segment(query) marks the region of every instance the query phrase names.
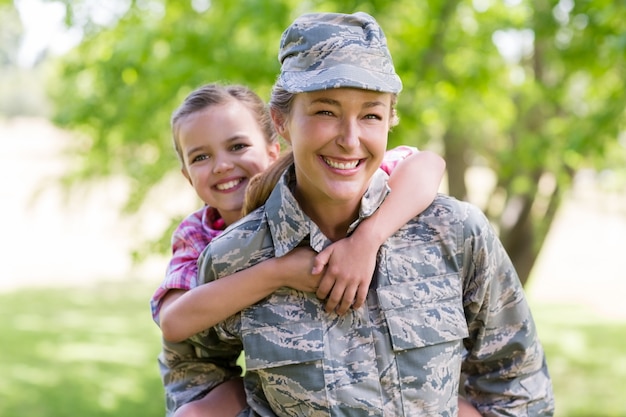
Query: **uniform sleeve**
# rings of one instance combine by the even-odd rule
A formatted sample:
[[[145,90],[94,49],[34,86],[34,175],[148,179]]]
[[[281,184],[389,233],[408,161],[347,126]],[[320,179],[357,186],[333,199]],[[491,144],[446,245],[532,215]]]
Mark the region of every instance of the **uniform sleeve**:
[[[218,325],[199,333],[180,343],[173,343],[162,340],[162,351],[158,359],[163,384],[165,391],[167,416],[171,416],[179,407],[186,403],[203,397],[216,386],[228,380],[241,375],[241,369],[237,364],[237,360],[242,350],[241,342],[235,338],[224,341],[222,337],[218,336]],[[203,262],[210,271],[210,257],[201,256],[197,262]],[[198,279],[194,275],[194,280]]]
[[[470,206],[468,220],[465,224],[465,253],[469,254],[465,260],[464,306],[470,335],[465,342],[467,353],[462,369],[465,379],[465,390],[469,399],[484,416],[508,416],[527,417],[550,416],[554,415],[554,398],[543,349],[538,338],[537,331],[521,284],[511,261],[485,216],[477,209]]]
[[[241,368],[236,364],[237,354],[226,346],[220,346],[216,341],[216,336],[214,330],[209,330],[182,342],[176,344],[162,340],[162,351],[158,358],[159,367],[165,392],[166,406],[166,417],[172,416],[177,409],[188,402],[202,398],[216,386],[228,380],[241,375]]]
[[[392,149],[385,152],[380,168],[384,171],[390,176],[392,172],[401,161],[405,159],[409,156],[415,153],[419,152],[417,148],[403,145]]]

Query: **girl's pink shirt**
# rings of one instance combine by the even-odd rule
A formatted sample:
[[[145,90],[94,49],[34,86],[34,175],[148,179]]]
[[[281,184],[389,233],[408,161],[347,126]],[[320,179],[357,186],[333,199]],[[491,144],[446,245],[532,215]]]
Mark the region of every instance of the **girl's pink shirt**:
[[[224,223],[217,210],[209,206],[205,206],[184,219],[175,231],[172,237],[172,256],[166,271],[165,278],[152,297],[150,304],[153,318],[158,325],[159,321],[159,314],[164,296],[171,289],[189,290],[195,287],[198,268],[197,261],[204,248],[216,237],[222,233],[225,227]],[[386,152],[380,168],[390,175],[398,163],[414,153],[418,152],[417,148],[408,146],[399,146]]]

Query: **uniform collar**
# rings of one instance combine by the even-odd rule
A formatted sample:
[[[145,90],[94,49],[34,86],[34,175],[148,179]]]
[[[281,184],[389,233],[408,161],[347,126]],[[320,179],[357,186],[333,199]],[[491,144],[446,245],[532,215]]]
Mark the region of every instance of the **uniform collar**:
[[[276,257],[283,256],[307,241],[311,248],[318,252],[322,250],[331,243],[329,239],[321,233],[318,227],[301,209],[293,194],[295,187],[295,172],[292,164],[285,172],[272,192],[265,205],[265,210],[271,235],[274,245]],[[359,217],[349,228],[350,234],[362,220],[370,216],[378,209],[390,191],[387,182],[388,177],[386,173],[379,169],[373,176],[369,186],[361,201],[361,206],[359,212]]]

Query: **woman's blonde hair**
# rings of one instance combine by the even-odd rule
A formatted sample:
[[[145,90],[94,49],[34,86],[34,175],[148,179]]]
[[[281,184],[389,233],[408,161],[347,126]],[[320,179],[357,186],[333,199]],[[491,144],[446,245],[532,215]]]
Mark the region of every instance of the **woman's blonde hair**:
[[[269,168],[251,178],[248,184],[242,208],[242,215],[246,215],[257,208],[263,205],[266,201],[274,188],[287,168],[294,162],[293,151],[289,150],[283,153]]]

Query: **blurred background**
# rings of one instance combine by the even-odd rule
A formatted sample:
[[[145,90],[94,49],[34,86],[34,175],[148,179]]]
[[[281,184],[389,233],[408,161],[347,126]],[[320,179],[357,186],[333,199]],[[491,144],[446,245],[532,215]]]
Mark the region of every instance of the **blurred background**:
[[[309,11],[371,12],[382,25],[404,86],[398,106],[401,122],[390,136],[390,145],[407,144],[438,152],[447,160],[447,177],[440,190],[481,206],[498,231],[524,283],[546,349],[557,396],[557,416],[626,416],[626,275],[622,262],[626,240],[626,10],[625,2],[561,0],[295,1],[122,0],[96,1],[0,0],[0,196],[2,203],[0,256],[4,271],[0,277],[0,376],[0,416],[163,416],[162,390],[155,359],[159,351],[159,331],[150,316],[148,300],[164,275],[172,227],[200,204],[179,171],[170,140],[169,115],[191,90],[207,82],[243,83],[252,87],[266,100],[279,68],[276,56],[280,33],[297,15]]]

